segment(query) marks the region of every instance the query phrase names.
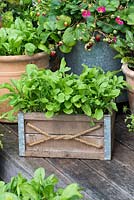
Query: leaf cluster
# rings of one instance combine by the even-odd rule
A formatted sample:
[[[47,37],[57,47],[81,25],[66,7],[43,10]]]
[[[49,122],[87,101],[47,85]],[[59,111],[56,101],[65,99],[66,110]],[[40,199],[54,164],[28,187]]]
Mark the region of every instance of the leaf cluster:
[[[44,168],[38,168],[34,173],[34,175],[32,179],[28,180],[25,178],[20,174],[19,173],[17,177],[12,177],[11,181],[7,184],[2,181],[0,181],[0,199],[3,200],[8,200],[6,199],[15,200],[77,200],[82,199],[83,196],[80,192],[80,187],[75,183],[73,183],[69,185],[64,188],[55,188],[58,182],[58,178],[54,175],[53,174],[47,177],[45,177],[45,173]]]
[[[114,57],[117,58],[121,58],[122,63],[127,63],[133,67],[134,65],[134,35],[132,31],[128,31],[127,29],[126,33],[125,38],[118,38],[116,43],[112,45],[111,46],[119,53]]]
[[[76,45],[77,41],[81,41],[85,44],[85,48],[89,43],[89,46],[93,46],[96,42],[95,36],[99,33],[101,38],[100,39],[109,43],[114,43],[114,39],[118,34],[119,38],[121,34],[125,35],[126,30],[130,31],[134,31],[134,5],[133,0],[75,0],[40,0],[42,1],[34,0],[16,0],[18,1],[10,0],[3,0],[0,5],[0,9],[2,17],[3,26],[9,28],[19,15],[22,20],[26,20],[32,22],[33,26],[37,28],[41,39],[40,49],[51,55],[51,51],[58,49],[63,53],[67,53],[71,52],[72,48]],[[91,14],[89,17],[85,18],[81,15],[83,10],[89,10]],[[118,15],[124,23],[123,25],[119,25],[116,21]],[[106,11],[101,13],[96,10],[100,7],[105,7]]]
[[[18,111],[29,112],[44,112],[47,117],[51,117],[55,114],[65,113],[66,114],[85,114],[90,117],[98,120],[102,118],[104,114],[113,112],[111,110],[117,110],[115,100],[125,86],[125,82],[122,76],[117,77],[116,72],[105,72],[100,68],[90,68],[85,65],[82,74],[78,75],[71,73],[72,74],[67,73],[71,68],[66,67],[66,63],[64,59],[62,59],[60,69],[54,72],[48,69],[44,70],[40,70],[34,65],[27,65],[26,72],[21,78],[20,80],[11,80],[11,83],[5,83],[0,85],[0,88],[6,88],[10,92],[0,97],[0,103],[8,99],[9,105],[13,107],[13,110],[3,114],[1,118],[8,118],[8,120],[13,120],[13,113]]]
[[[25,19],[29,20],[30,21],[34,21],[32,17],[31,8],[33,7],[33,3],[32,0],[0,0],[0,15],[2,19],[2,26],[5,27],[10,27],[10,25],[14,22],[17,17],[19,17],[24,20]]]
[[[22,55],[26,54],[27,55],[31,55],[35,53],[40,52],[39,46],[41,42],[41,39],[37,29],[36,29],[30,21],[25,20],[25,21],[19,18],[16,18],[15,22],[11,24],[12,25],[8,28],[1,28],[0,31],[0,55]]]
[[[126,125],[127,127],[129,132],[134,132],[134,114],[131,114],[127,115],[125,119]]]
[[[42,16],[43,8],[40,12],[41,14],[39,18],[39,25],[40,29],[44,32],[43,34],[45,39],[44,43],[44,47],[47,52],[51,49],[59,48],[61,52],[65,53],[69,53],[72,49],[72,47],[76,45],[77,41],[81,41],[85,43],[90,43],[94,44],[95,42],[94,36],[98,33],[100,33],[102,38],[106,38],[106,42],[112,42],[112,40],[116,35],[120,35],[120,33],[125,34],[126,30],[133,29],[134,21],[133,13],[134,7],[133,1],[129,0],[121,0],[123,1],[115,0],[98,0],[94,1],[90,0],[82,1],[84,0],[71,0],[73,1],[66,0],[62,1],[58,0],[52,0],[47,2],[45,1],[41,1],[43,6],[43,2],[45,5],[47,4],[47,9],[44,9],[45,16]],[[84,19],[82,16],[82,10],[90,10],[91,16]],[[124,24],[122,25],[117,24],[115,20],[117,16],[120,16],[123,21],[124,19]],[[105,6],[106,12],[102,13],[98,13],[97,8],[101,6]],[[51,46],[46,46],[45,43],[46,40],[49,40]],[[58,45],[60,41],[63,45]]]

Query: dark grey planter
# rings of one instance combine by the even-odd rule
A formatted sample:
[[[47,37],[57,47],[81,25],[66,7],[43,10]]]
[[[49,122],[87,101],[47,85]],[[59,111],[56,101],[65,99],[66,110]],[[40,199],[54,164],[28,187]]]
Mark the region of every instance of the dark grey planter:
[[[120,59],[114,59],[114,56],[117,54],[107,43],[103,42],[99,42],[94,45],[90,51],[85,50],[84,45],[84,44],[79,42],[76,46],[74,46],[72,50],[69,54],[65,54],[66,61],[68,66],[72,67],[71,68],[74,73],[80,74],[82,70],[83,69],[82,64],[85,64],[89,66],[89,67],[100,66],[104,71],[108,71],[117,70],[121,68],[121,64]]]
[[[82,70],[83,69],[82,64],[85,64],[89,66],[89,67],[100,66],[105,72],[108,71],[118,70],[121,69],[121,63],[120,59],[114,59],[114,57],[117,53],[105,42],[102,41],[97,43],[92,47],[91,51],[87,51],[84,47],[86,45],[80,42],[75,46],[73,47],[72,51],[68,54],[64,54],[67,64],[67,66],[71,67],[71,71],[77,74],[80,74]],[[118,96],[117,102],[123,102],[127,101],[127,96],[125,91],[119,98]],[[123,75],[122,72],[119,74]]]

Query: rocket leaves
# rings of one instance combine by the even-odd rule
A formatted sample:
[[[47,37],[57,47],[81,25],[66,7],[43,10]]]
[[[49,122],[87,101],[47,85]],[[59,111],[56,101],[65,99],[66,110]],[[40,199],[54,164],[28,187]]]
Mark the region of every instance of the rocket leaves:
[[[55,188],[58,182],[58,178],[54,175],[53,174],[47,177],[45,177],[45,172],[44,168],[39,168],[35,171],[33,179],[28,180],[25,178],[20,174],[19,173],[17,177],[12,177],[11,181],[7,184],[2,181],[0,181],[0,200],[48,200],[75,200],[75,199],[79,200],[83,197],[80,191],[80,188],[77,183],[73,183],[69,185],[64,188]]]
[[[117,110],[115,100],[125,86],[125,82],[122,76],[117,76],[116,73],[118,72],[105,72],[100,68],[90,68],[85,65],[83,71],[81,75],[71,74],[68,73],[69,69],[66,65],[65,61],[66,60],[62,59],[60,69],[54,72],[48,69],[43,69],[39,70],[36,66],[31,64],[27,65],[26,73],[22,76],[20,80],[14,81],[12,79],[11,83],[0,85],[0,88],[5,88],[9,90],[9,93],[4,95],[0,97],[0,103],[8,99],[9,105],[13,107],[13,110],[3,114],[5,119],[6,116],[10,121],[13,111],[33,112],[44,112],[47,117],[52,117],[56,114],[64,113],[69,114],[84,114],[92,118],[101,119],[105,113],[110,113],[114,110]]]

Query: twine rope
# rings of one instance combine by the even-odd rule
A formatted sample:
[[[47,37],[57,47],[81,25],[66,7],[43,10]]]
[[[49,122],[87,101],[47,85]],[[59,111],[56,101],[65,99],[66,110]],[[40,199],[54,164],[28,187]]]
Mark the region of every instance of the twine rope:
[[[80,138],[79,137],[98,129],[102,126],[101,125],[97,125],[91,128],[84,131],[77,133],[79,134],[69,135],[50,135],[46,132],[35,126],[30,123],[27,123],[27,126],[31,128],[36,131],[38,131],[36,132],[45,136],[46,137],[42,139],[28,144],[30,146],[32,146],[45,142],[49,140],[69,140],[73,139],[80,142],[85,144],[89,146],[92,146],[98,148],[102,148],[102,145],[98,144],[97,143],[92,141],[93,142],[86,141]]]

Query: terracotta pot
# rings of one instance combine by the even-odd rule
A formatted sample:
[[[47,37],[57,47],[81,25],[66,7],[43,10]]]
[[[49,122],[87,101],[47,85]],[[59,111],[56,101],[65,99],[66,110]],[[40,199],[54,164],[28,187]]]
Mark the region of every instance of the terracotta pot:
[[[19,79],[22,74],[23,73],[25,72],[25,68],[27,64],[35,64],[40,68],[47,68],[49,65],[49,56],[46,54],[42,52],[43,53],[38,53],[32,56],[23,55],[11,56],[0,56],[0,84],[7,82],[10,82],[10,79]],[[2,103],[4,104],[0,104],[0,114],[9,111],[11,108],[6,104],[8,103]],[[0,95],[2,95],[10,91],[4,89],[0,89]]]
[[[129,64],[123,64],[122,66],[122,70],[126,77],[126,79],[127,83],[131,86],[130,87],[128,90],[128,96],[129,104],[131,112],[132,113],[134,114],[134,71],[129,68],[128,65]]]

